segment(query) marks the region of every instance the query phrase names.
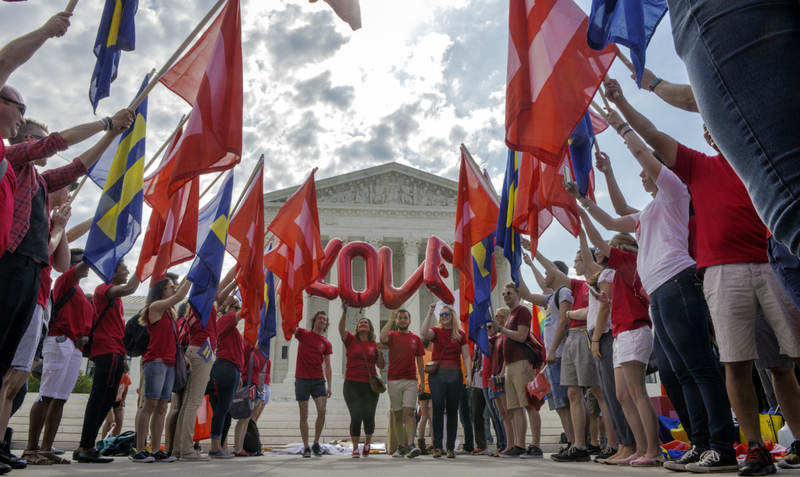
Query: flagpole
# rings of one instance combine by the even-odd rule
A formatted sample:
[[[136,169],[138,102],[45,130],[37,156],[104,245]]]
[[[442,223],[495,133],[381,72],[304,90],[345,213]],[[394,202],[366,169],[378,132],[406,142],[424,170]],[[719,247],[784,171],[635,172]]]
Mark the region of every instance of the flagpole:
[[[598,89],[598,91],[604,104],[606,108],[610,110],[612,108],[611,107],[607,99],[604,89],[602,85],[600,85]]]
[[[151,81],[148,85],[134,101],[130,108],[135,109],[139,106],[144,99],[152,90],[158,82],[158,81],[173,65],[195,38],[199,34],[221,6],[228,0],[218,0],[217,2],[200,22],[184,41],[167,61],[158,72],[156,76],[156,81]]]
[[[617,55],[617,56],[625,65],[632,73],[635,73],[635,69],[632,63],[623,52],[618,50]]]
[[[81,181],[76,189],[72,194],[69,199],[67,203],[68,206],[71,205],[74,200],[82,188],[88,177],[88,173],[84,175]]]
[[[227,171],[221,171],[217,176],[212,182],[201,194],[198,199],[198,200],[203,198],[203,197],[213,186]]]
[[[486,188],[493,193],[494,196],[499,202],[500,198],[497,194],[492,185],[488,183],[488,179],[480,173],[478,175],[480,180],[481,180]],[[461,150],[464,152],[466,157],[477,170],[480,171],[480,169],[477,164],[474,160],[464,144],[462,143],[460,146]]]
[[[183,127],[188,120],[191,113],[191,111],[184,115],[180,123],[163,144],[147,164],[145,165],[144,170],[145,171],[153,165],[153,164],[161,154],[176,136]]]
[[[263,162],[265,156],[262,154],[259,160],[251,173],[251,175],[248,180],[233,209],[231,210],[234,211],[230,214],[230,218],[234,216],[236,211],[243,200],[246,193],[255,177],[256,173],[260,166]]]
[[[598,114],[600,114],[603,118],[607,120],[608,119],[608,115],[593,99],[591,103],[591,104]]]
[[[74,10],[78,2],[78,0],[70,0],[67,6],[64,11],[64,12],[69,13],[73,13]]]

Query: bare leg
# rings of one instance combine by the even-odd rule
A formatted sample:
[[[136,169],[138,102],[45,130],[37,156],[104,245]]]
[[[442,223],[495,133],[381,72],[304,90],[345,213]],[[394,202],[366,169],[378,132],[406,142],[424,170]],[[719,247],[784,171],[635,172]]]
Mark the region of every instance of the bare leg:
[[[115,409],[112,408],[107,415],[104,422],[101,433],[103,439],[108,436],[112,428],[117,427],[114,425],[115,421]]]
[[[42,398],[42,400],[36,402],[32,405],[29,416],[28,446],[26,450],[31,451],[39,450],[39,440],[45,423],[48,410],[52,400],[51,398]]]
[[[560,419],[563,428],[567,438],[567,442],[574,443],[574,439],[572,422],[570,412],[570,407],[566,406],[555,410]]]
[[[607,439],[607,445],[614,447],[618,447],[616,436],[613,430],[610,413],[609,414],[600,386],[591,388],[592,392],[596,399],[601,409],[602,418],[601,425],[601,430],[604,428]]]
[[[67,400],[53,399],[48,408],[42,437],[41,450],[46,451],[52,451],[52,446],[60,424],[63,412],[63,407]]]
[[[308,407],[308,401],[298,401],[299,409],[299,425],[301,434],[301,438],[303,443],[305,447],[309,447],[309,437],[308,414],[309,414]]]
[[[786,367],[780,367],[778,368],[771,368],[774,390],[785,419],[795,439],[800,438],[800,386],[792,368]]]
[[[570,414],[572,421],[572,428],[574,441],[572,441],[575,446],[582,447],[586,447],[586,435],[584,431],[586,423],[586,418],[583,402],[583,391],[581,387],[575,386],[568,386],[568,393],[570,405]]]
[[[406,436],[407,444],[414,444],[414,429],[416,425],[415,412],[414,408],[403,408],[403,413],[405,421]]]
[[[235,429],[234,446],[233,453],[243,452],[243,444],[247,430],[247,427],[250,419],[239,419],[236,423]]]
[[[504,423],[507,444],[506,449],[500,450],[500,452],[510,450],[516,444],[515,437],[515,430],[513,420],[507,408],[505,396],[504,394],[499,394],[496,399],[496,403]]]
[[[124,421],[125,409],[123,405],[117,408],[111,410],[114,414],[114,427],[111,431],[112,436],[118,436],[121,434]]]
[[[393,419],[393,430],[394,436],[397,441],[398,446],[408,447],[407,434],[404,430],[403,425],[407,422],[405,421],[404,408],[399,411],[392,411]]]
[[[151,435],[151,448],[153,453],[158,452],[160,449],[163,430],[168,406],[169,402],[158,400],[155,412],[153,413],[150,425]]]
[[[315,424],[315,432],[314,443],[317,444],[319,443],[320,437],[324,427],[325,421],[327,397],[321,397],[314,400],[316,407],[317,412],[317,416]]]
[[[22,371],[12,368],[5,374],[2,387],[0,390],[0,417],[0,437],[4,434],[8,426],[10,418],[14,400],[19,391],[30,374],[29,372]]]
[[[137,442],[136,450],[144,450],[146,446],[147,434],[151,416],[155,411],[157,406],[158,400],[152,399],[145,399],[144,407],[140,408],[136,419],[135,426]]]
[[[532,407],[528,407],[524,409],[526,409],[531,430],[532,438],[532,444],[537,447],[540,447],[541,427],[541,417],[538,410]]]
[[[631,361],[622,364],[622,368],[630,394],[634,401],[643,425],[646,437],[647,446],[646,455],[651,459],[662,455],[659,447],[658,428],[658,418],[653,405],[647,393],[645,382],[645,374],[646,364],[638,361]]]
[[[528,423],[526,413],[524,408],[516,408],[518,409],[508,410],[514,423],[515,439],[515,445],[525,449],[527,427]]]
[[[748,440],[762,442],[760,428],[757,399],[752,380],[752,361],[725,363],[725,375],[727,392],[734,412],[739,422],[740,428]]]
[[[183,392],[178,393],[172,393],[170,404],[169,411],[166,417],[165,448],[165,452],[169,455],[174,448],[174,443],[175,431],[182,402]]]
[[[614,368],[615,376],[617,397],[623,410],[624,414],[633,433],[636,445],[635,452],[637,456],[645,455],[647,439],[643,424],[639,414],[637,406],[630,393],[623,368]]]

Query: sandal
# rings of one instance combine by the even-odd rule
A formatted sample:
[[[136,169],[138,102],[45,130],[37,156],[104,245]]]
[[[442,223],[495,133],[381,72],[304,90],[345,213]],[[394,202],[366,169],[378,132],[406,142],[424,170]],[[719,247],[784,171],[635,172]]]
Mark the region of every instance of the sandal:
[[[63,458],[53,453],[53,451],[42,451],[40,450],[38,454],[50,460],[54,464],[60,465],[67,464],[71,464],[70,460]]]
[[[22,458],[26,461],[28,465],[52,465],[53,463],[51,460],[41,455],[40,455],[38,451],[23,451]]]

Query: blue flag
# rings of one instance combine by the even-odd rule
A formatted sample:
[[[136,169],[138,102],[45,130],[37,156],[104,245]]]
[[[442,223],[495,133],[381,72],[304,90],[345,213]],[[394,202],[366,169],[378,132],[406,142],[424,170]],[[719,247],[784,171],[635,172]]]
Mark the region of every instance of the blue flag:
[[[89,171],[89,177],[103,189],[87,240],[84,258],[84,262],[97,273],[106,284],[110,283],[117,266],[122,259],[132,248],[141,231],[143,199],[143,179],[145,156],[145,143],[147,115],[147,99],[135,110],[135,120],[132,126],[118,137],[101,158]],[[149,82],[146,76],[139,91],[144,89]]]
[[[233,185],[233,169],[228,174],[215,198],[199,211],[197,243],[199,247],[187,277],[193,283],[187,300],[201,320],[204,328],[211,316],[218,289],[225,251]]]
[[[101,18],[93,53],[97,59],[90,83],[89,98],[95,112],[100,100],[110,95],[110,84],[116,79],[119,62],[122,51],[133,51],[135,47],[135,30],[134,17],[138,8],[138,0],[107,0]]]
[[[493,321],[490,309],[491,301],[491,278],[494,255],[495,233],[493,233],[472,247],[473,281],[475,301],[470,304],[469,315],[469,339],[476,344],[484,355],[489,356],[490,350],[486,325]]]
[[[499,210],[498,223],[496,232],[497,244],[503,248],[503,256],[510,262],[511,276],[515,284],[519,285],[519,269],[522,263],[522,254],[519,234],[513,229],[512,224],[519,180],[519,169],[521,154],[509,149],[507,165]]]
[[[590,113],[587,111],[584,117],[578,124],[568,141],[573,170],[580,195],[586,197],[590,183],[589,176],[592,169],[592,149],[595,139]]]
[[[615,43],[630,48],[631,58],[636,74],[637,85],[641,88],[641,83],[645,62],[645,52],[655,30],[667,11],[667,0],[593,0],[589,21],[587,36],[588,45],[595,50],[602,50],[610,43]]]
[[[276,298],[273,272],[265,269],[264,305],[261,311],[261,326],[259,332],[258,340],[259,348],[265,358],[270,359],[271,340],[276,334],[277,327],[276,312]]]

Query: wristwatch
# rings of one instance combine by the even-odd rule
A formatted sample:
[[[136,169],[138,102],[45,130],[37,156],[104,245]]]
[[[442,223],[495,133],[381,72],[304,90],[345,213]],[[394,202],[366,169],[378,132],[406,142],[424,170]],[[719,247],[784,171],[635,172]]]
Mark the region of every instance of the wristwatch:
[[[649,86],[649,90],[650,92],[654,92],[655,87],[661,82],[662,82],[662,79],[657,77],[650,82]]]

